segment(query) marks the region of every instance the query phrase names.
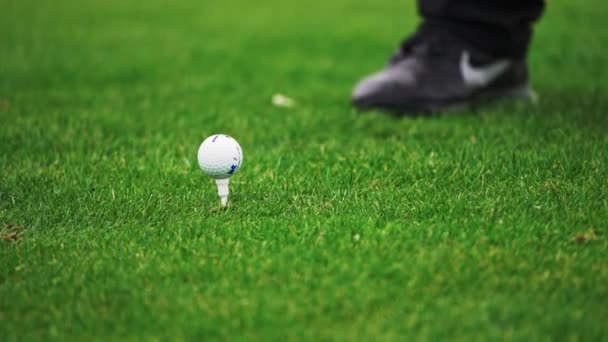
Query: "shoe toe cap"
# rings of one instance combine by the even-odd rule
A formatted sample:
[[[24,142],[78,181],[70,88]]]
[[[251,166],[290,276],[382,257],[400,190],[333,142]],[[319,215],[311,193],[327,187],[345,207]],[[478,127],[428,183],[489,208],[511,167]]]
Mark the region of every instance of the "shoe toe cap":
[[[356,84],[352,93],[351,99],[354,104],[359,107],[368,107],[388,101],[394,101],[393,97],[400,93],[399,89],[405,88],[413,82],[413,77],[408,73],[397,70],[385,69],[385,70],[375,73],[365,78]]]
[[[373,97],[380,92],[385,85],[385,78],[384,73],[380,72],[369,76],[363,79],[356,84],[352,92],[352,101],[356,104],[362,102],[364,102]]]

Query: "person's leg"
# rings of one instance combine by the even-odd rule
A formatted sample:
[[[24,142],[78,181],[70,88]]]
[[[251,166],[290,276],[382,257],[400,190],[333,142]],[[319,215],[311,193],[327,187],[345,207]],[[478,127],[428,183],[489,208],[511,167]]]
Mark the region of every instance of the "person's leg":
[[[533,22],[540,16],[544,7],[544,0],[419,0],[419,10],[424,20],[416,33],[404,42],[385,68],[357,83],[352,96],[353,105],[361,109],[380,109],[407,114],[411,113],[440,111],[464,105],[478,104],[491,100],[510,98],[534,99],[535,95],[528,85],[528,72],[526,60],[527,50],[531,39]]]
[[[420,14],[424,20],[422,26],[430,28],[436,27],[446,29],[475,45],[480,49],[497,57],[505,57],[518,59],[525,58],[532,35],[532,25],[542,14],[544,7],[544,0],[418,0],[418,6]]]

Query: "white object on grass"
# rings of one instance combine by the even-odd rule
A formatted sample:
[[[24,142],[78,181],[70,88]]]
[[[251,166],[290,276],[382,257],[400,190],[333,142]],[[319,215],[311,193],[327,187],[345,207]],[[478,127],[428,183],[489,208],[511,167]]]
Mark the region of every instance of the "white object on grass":
[[[292,99],[284,95],[280,94],[276,94],[272,96],[272,104],[278,107],[283,107],[290,108],[295,106],[295,101]]]
[[[222,207],[227,205],[229,190],[229,178],[239,170],[243,160],[242,149],[236,140],[229,136],[224,134],[216,134],[209,137],[203,141],[198,150],[198,161],[201,168],[207,175],[215,179]]]

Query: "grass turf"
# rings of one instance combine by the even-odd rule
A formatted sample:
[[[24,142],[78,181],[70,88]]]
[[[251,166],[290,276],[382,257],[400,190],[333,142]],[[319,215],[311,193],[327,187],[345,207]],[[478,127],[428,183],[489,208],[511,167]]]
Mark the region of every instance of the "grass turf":
[[[533,82],[542,97],[539,106],[502,105],[439,117],[396,120],[378,113],[359,115],[347,104],[351,86],[360,76],[379,67],[401,37],[416,26],[415,7],[404,1],[243,1],[62,1],[4,0],[0,14],[0,230],[0,340],[109,338],[212,339],[496,339],[608,339],[608,153],[607,122],[608,31],[601,30],[607,11],[602,1],[552,1],[539,27],[530,58]],[[231,207],[225,212],[214,211],[218,203],[213,183],[198,170],[195,151],[203,138],[218,131],[234,135],[244,148],[244,166],[232,182]],[[278,91],[297,99],[294,109],[273,108],[269,98]]]

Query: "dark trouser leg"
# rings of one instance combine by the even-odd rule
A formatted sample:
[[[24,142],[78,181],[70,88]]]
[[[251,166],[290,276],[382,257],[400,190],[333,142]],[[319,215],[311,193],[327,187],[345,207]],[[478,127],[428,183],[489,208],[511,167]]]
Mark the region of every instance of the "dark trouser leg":
[[[544,0],[418,0],[419,11],[424,19],[422,29],[446,29],[483,51],[498,57],[504,57],[520,59],[525,58],[532,35],[532,23],[541,16],[545,4]]]

